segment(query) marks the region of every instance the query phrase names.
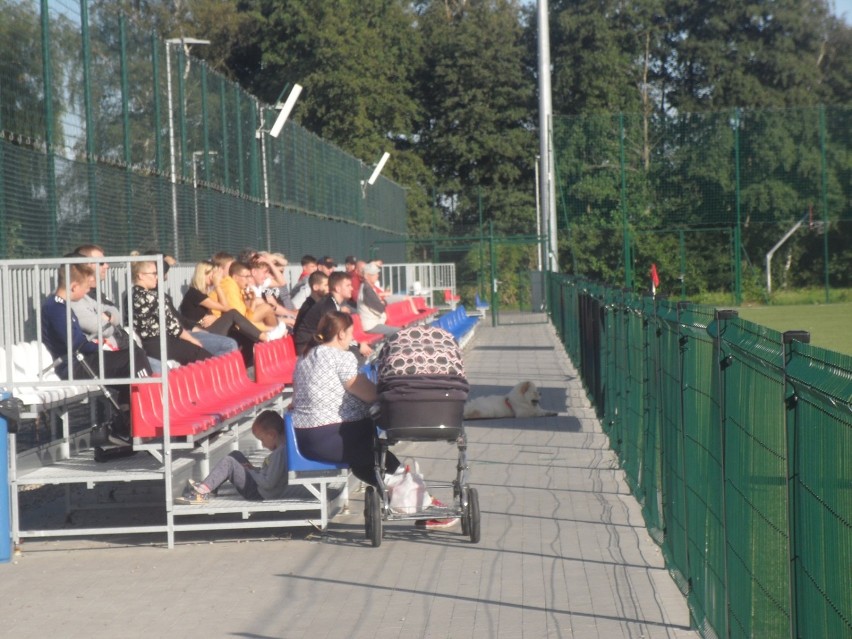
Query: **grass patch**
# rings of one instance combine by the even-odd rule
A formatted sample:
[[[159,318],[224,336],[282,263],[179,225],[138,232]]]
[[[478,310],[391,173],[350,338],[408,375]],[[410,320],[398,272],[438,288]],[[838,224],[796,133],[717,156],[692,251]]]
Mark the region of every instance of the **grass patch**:
[[[850,317],[852,317],[852,303],[827,304],[806,304],[779,306],[745,306],[737,309],[741,318],[782,332],[800,329],[811,333],[811,344],[834,351],[852,355],[852,331],[850,331]]]
[[[759,306],[820,305],[825,304],[825,288],[807,288],[803,289],[785,289],[776,291],[767,300],[764,291],[754,292],[744,291],[743,306]],[[690,301],[719,308],[731,308],[734,303],[734,297],[732,292],[706,292],[688,297]],[[852,302],[852,289],[840,288],[830,289],[829,296],[829,304]]]

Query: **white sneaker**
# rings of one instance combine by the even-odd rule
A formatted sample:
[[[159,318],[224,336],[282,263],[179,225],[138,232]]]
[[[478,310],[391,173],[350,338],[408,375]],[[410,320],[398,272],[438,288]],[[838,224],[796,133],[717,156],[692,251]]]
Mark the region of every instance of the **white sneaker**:
[[[271,330],[267,332],[268,340],[271,341],[283,338],[287,335],[287,327],[285,323],[279,322],[277,326]]]

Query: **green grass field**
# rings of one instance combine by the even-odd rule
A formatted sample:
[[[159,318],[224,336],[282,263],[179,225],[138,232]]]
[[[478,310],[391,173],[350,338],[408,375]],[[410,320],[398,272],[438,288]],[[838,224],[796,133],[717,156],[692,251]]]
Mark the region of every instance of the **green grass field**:
[[[782,332],[799,329],[809,331],[811,336],[811,344],[834,351],[852,355],[852,303],[839,303],[839,304],[772,306],[752,306],[737,308],[740,317]]]

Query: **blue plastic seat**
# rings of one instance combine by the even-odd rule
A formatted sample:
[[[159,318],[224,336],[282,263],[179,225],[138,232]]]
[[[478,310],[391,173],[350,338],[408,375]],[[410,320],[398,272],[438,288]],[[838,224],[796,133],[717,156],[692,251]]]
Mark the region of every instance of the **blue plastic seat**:
[[[289,412],[285,414],[285,428],[287,447],[288,470],[296,472],[311,471],[331,471],[344,469],[348,469],[348,464],[342,462],[338,463],[327,462],[311,460],[304,457],[299,450],[292,422],[292,417]]]

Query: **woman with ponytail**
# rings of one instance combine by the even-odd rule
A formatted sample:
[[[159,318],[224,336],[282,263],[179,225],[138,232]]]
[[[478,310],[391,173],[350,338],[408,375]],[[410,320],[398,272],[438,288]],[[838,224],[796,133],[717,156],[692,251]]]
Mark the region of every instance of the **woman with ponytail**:
[[[357,360],[349,348],[353,338],[353,321],[349,314],[333,310],[321,318],[316,333],[297,363],[294,374],[294,395],[291,409],[296,437],[300,451],[305,457],[319,461],[347,463],[354,475],[366,483],[376,486],[374,447],[375,426],[370,414],[370,406],[378,400],[375,384],[358,371]],[[386,473],[392,473],[399,467],[399,460],[389,452],[386,458]]]

